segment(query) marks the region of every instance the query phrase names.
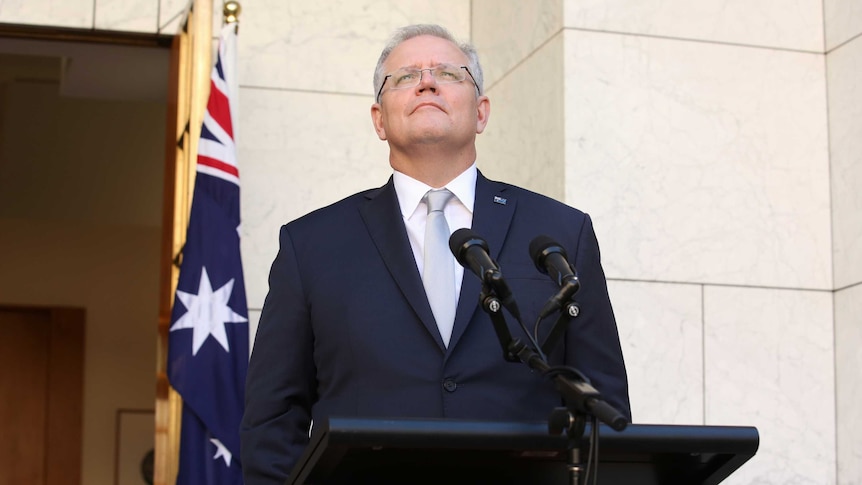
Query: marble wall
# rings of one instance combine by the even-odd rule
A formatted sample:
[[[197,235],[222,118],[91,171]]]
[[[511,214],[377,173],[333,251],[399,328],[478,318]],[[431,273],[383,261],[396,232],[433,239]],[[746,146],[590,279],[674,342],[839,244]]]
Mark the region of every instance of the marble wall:
[[[862,353],[860,349],[862,345],[862,285],[857,284],[852,287],[837,291],[834,298],[835,326],[836,379],[837,387],[836,399],[837,431],[837,454],[839,485],[862,484],[862,415],[859,404],[862,400]]]
[[[563,0],[319,1],[248,0],[244,2],[239,42],[240,126],[239,152],[243,177],[243,254],[252,322],[256,322],[267,289],[266,279],[282,223],[362,189],[382,184],[388,175],[387,150],[370,129],[371,72],[382,44],[394,28],[416,22],[444,23],[459,37],[472,39],[482,54],[492,111],[489,127],[479,139],[479,167],[491,178],[504,179],[560,199],[593,214],[630,374],[634,416],[637,422],[754,425],[762,436],[759,454],[725,483],[862,483],[862,413],[857,409],[862,393],[862,293],[862,80],[862,4],[857,0]],[[0,22],[175,33],[187,3],[183,0],[34,0],[0,3]],[[31,8],[39,2],[57,4],[52,10]],[[214,22],[217,26],[221,0],[216,0]]]
[[[824,4],[826,55],[831,173],[833,275],[835,328],[835,350],[838,484],[845,485],[862,483],[862,413],[858,410],[862,397],[862,331],[862,216],[862,126],[862,15],[862,2],[849,0],[826,0]]]
[[[34,25],[130,32],[175,34],[191,0],[12,0],[0,3],[0,22],[12,24]],[[221,11],[222,0],[213,0],[215,10]],[[221,24],[221,14],[213,21]]]

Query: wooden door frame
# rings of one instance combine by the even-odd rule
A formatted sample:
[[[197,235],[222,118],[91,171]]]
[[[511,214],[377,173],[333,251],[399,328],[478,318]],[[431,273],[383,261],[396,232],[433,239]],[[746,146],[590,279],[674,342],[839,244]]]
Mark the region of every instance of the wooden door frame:
[[[154,485],[170,485],[175,483],[178,469],[182,400],[170,385],[167,376],[168,339],[173,301],[179,276],[179,256],[185,242],[194,185],[198,141],[208,98],[212,63],[212,34],[213,0],[194,0],[179,33],[172,39],[165,147],[165,159],[160,276],[156,385]]]

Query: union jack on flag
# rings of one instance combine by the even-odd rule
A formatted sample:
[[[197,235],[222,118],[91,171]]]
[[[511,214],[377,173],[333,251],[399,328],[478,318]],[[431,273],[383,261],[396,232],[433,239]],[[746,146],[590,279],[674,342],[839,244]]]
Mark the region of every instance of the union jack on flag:
[[[210,92],[201,132],[198,149],[198,158],[197,173],[203,173],[229,181],[239,186],[239,177],[234,140],[233,125],[233,118],[231,108],[230,90],[225,75],[225,67],[223,63],[224,32],[220,44],[219,53],[211,75]],[[226,26],[226,29],[236,32],[232,26]],[[236,34],[232,35],[234,46]]]
[[[212,71],[209,97],[200,137],[191,212],[171,321],[168,354],[168,378],[183,400],[178,477],[177,485],[232,485],[243,484],[239,458],[239,426],[244,406],[244,391],[249,353],[249,335],[248,314],[239,245],[240,205],[239,177],[234,134],[234,114],[236,90],[229,81],[235,64],[236,25],[228,25],[222,30],[217,59]]]

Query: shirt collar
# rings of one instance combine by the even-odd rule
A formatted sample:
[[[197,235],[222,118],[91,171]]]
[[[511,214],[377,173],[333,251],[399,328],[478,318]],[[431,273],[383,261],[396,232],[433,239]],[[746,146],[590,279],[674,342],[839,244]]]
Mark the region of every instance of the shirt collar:
[[[425,195],[432,187],[403,173],[394,170],[393,175],[393,181],[402,215],[406,220],[412,216]],[[472,165],[445,186],[468,210],[472,215],[474,207],[477,172],[475,161]]]

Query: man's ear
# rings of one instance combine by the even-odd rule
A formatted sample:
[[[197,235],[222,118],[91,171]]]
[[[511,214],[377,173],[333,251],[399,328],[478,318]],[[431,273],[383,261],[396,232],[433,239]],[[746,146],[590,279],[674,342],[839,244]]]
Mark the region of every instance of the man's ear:
[[[488,122],[490,114],[490,102],[487,96],[482,95],[478,98],[477,103],[477,120],[476,133],[481,134],[484,130]]]
[[[373,125],[376,132],[380,140],[384,141],[387,139],[385,129],[383,125],[383,115],[381,107],[379,103],[374,103],[371,107],[371,116]]]

